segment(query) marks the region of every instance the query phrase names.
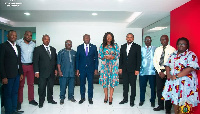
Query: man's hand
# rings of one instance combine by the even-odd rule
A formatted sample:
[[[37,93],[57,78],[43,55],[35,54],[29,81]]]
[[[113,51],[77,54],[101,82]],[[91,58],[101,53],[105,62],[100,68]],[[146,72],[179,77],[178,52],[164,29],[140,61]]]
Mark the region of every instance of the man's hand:
[[[63,75],[61,71],[58,71],[58,75],[60,76],[64,76]]]
[[[20,82],[23,78],[23,73],[20,77]]]
[[[95,70],[94,73],[94,75],[98,75],[98,70]]]
[[[119,69],[119,74],[122,74],[122,69]]]
[[[7,84],[8,83],[8,79],[7,78],[3,78],[2,80],[2,84]]]
[[[167,79],[171,79],[172,75],[171,74],[167,74]]]
[[[57,76],[58,72],[57,74],[57,70],[55,70],[55,76]]]
[[[80,72],[79,74],[79,70],[78,71],[77,69],[76,74],[79,78]]]
[[[172,75],[171,78],[171,80],[173,80],[177,79],[175,75]]]
[[[135,72],[136,77],[139,73],[139,71],[135,71]]]
[[[166,75],[162,72],[159,72],[159,75],[162,80],[165,76]]]
[[[38,78],[39,78],[39,73],[35,73],[35,77]]]

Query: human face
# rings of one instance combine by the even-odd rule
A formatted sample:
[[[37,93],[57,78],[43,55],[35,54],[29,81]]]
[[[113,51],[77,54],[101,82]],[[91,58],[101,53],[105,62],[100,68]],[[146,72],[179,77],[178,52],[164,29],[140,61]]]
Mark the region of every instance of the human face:
[[[32,39],[32,33],[28,31],[28,33],[27,31],[24,35],[24,41],[26,42],[30,42]]]
[[[168,38],[164,37],[161,37],[160,40],[161,43],[164,47],[168,45],[168,40],[169,42]]]
[[[90,42],[90,36],[89,35],[85,35],[83,39],[83,40],[85,44],[89,44]]]
[[[72,42],[68,40],[69,41],[65,42],[65,46],[67,50],[71,50],[72,44]]]
[[[150,37],[145,37],[145,41],[144,41],[146,46],[148,47],[152,45],[151,44],[152,41]]]
[[[17,33],[15,31],[11,31],[7,36],[9,41],[12,43],[14,43],[17,39]]]
[[[132,34],[128,34],[126,37],[127,43],[130,44],[134,41],[134,38]]]
[[[107,42],[111,43],[110,42],[112,41],[112,37],[111,34],[108,34],[107,37]]]
[[[42,40],[44,45],[48,46],[50,42],[50,37],[46,35],[47,36],[43,36]]]
[[[178,52],[183,53],[181,52],[185,52],[188,48],[188,45],[186,41],[184,40],[180,40],[178,43],[177,48],[178,46]]]

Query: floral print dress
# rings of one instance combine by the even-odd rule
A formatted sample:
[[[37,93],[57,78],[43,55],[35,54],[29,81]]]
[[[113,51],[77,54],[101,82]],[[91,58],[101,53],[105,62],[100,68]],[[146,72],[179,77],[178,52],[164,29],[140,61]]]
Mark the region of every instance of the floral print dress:
[[[103,48],[103,44],[102,43],[99,49],[99,53],[98,58],[102,60],[101,63],[100,73],[99,84],[103,86],[103,88],[113,87],[111,88],[113,88],[119,84],[118,67],[118,59],[120,55],[119,52],[119,47],[115,42],[114,47],[110,45],[107,45],[107,46]],[[105,55],[110,55],[114,56],[114,59],[113,60],[103,59]]]
[[[199,104],[198,89],[198,80],[197,76],[196,71],[192,71],[192,72],[185,76],[178,78],[177,79],[172,81],[171,79],[166,80],[165,86],[163,91],[162,95],[165,100],[171,100],[172,104],[178,105],[181,106],[188,104],[192,105],[192,107],[197,106],[198,102]],[[176,75],[180,72],[184,70],[184,68],[189,67],[191,67],[195,69],[195,70],[199,69],[198,60],[197,56],[193,52],[186,50],[186,51],[178,55],[177,54],[178,51],[176,51],[170,55],[170,56],[167,63],[164,65],[170,67],[170,74],[172,75]]]

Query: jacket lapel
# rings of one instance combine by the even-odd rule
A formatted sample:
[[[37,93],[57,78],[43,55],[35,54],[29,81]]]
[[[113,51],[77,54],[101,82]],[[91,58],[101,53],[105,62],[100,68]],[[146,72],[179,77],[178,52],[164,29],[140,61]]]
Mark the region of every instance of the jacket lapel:
[[[17,56],[15,51],[9,42],[7,40],[7,44],[9,48],[9,49],[13,55],[14,54],[17,58]],[[19,56],[19,52],[18,50],[18,54]],[[17,47],[17,49],[18,49],[18,48]]]

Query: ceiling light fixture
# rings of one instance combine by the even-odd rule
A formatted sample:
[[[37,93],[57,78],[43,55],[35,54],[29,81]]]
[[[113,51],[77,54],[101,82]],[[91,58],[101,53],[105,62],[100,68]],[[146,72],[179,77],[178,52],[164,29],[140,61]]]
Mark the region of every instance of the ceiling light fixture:
[[[7,23],[11,20],[5,19],[7,18],[0,17],[0,22]]]
[[[127,20],[126,18],[126,22],[131,22],[137,18],[138,16],[142,14],[142,12],[134,12]]]
[[[93,16],[99,15],[96,13],[92,13]]]
[[[153,31],[162,30],[168,27],[155,27],[151,29],[148,31]]]
[[[24,14],[28,16],[29,15],[31,14],[27,12],[25,13]]]

